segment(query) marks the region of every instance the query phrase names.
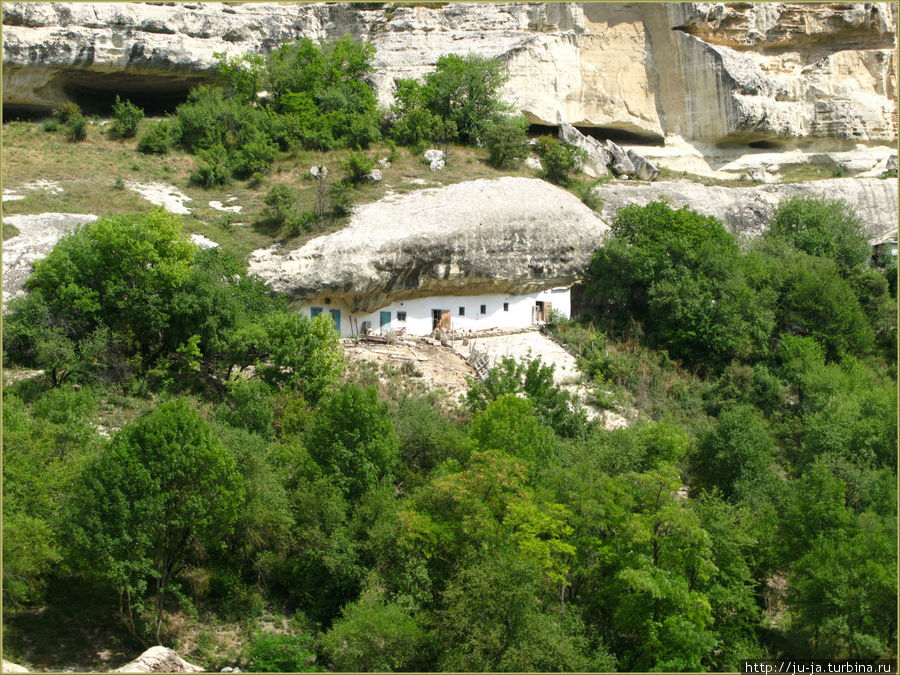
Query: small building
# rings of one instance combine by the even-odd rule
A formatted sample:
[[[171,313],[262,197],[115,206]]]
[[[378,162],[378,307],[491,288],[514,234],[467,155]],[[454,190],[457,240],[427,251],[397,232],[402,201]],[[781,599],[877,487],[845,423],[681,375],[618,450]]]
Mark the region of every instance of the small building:
[[[321,296],[303,303],[298,310],[306,316],[314,317],[324,313],[330,314],[342,336],[347,337],[363,334],[385,335],[398,332],[413,335],[427,335],[436,332],[460,332],[520,328],[543,323],[549,319],[552,310],[569,319],[571,311],[570,289],[564,285],[524,294],[442,295],[396,300],[373,311],[353,310],[346,299],[336,296]]]
[[[880,264],[887,264],[892,260],[897,261],[897,232],[896,230],[873,241],[872,240],[873,255],[872,253],[873,262]]]

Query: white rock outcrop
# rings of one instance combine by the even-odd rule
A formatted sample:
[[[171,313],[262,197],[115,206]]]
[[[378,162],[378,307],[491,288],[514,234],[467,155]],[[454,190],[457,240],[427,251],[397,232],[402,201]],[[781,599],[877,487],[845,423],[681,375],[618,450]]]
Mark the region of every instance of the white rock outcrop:
[[[97,215],[85,214],[46,213],[35,215],[16,215],[3,217],[3,224],[15,227],[19,233],[3,242],[2,268],[3,272],[3,306],[11,299],[23,294],[26,280],[32,273],[34,262],[45,257],[62,237],[84,224],[96,220]]]
[[[66,100],[73,91],[174,93],[212,77],[217,54],[268,53],[282,42],[303,38],[324,41],[346,34],[370,41],[377,48],[372,79],[382,105],[390,102],[396,77],[424,77],[442,53],[475,54],[502,59],[510,76],[503,92],[507,101],[534,123],[555,125],[560,118],[579,126],[614,130],[661,142],[670,135],[703,142],[820,138],[893,143],[896,139],[896,7],[890,3],[811,4],[789,3],[630,3],[520,3],[453,4],[432,8],[341,4],[105,3],[9,3],[3,3],[3,103],[23,109],[48,110]]]
[[[612,222],[621,207],[631,204],[645,205],[651,202],[662,200],[674,208],[687,207],[702,214],[714,216],[723,222],[729,231],[753,236],[764,232],[780,201],[791,196],[802,195],[824,196],[833,199],[841,198],[848,202],[860,218],[871,241],[876,241],[892,231],[896,232],[898,220],[898,179],[857,178],[843,178],[803,182],[739,187],[709,186],[687,181],[660,181],[650,184],[607,184],[596,187],[594,193],[603,200],[601,215],[607,222]]]
[[[162,646],[155,646],[148,649],[133,661],[111,671],[121,673],[183,673],[204,672],[204,669],[188,662],[183,659],[173,650]]]
[[[478,180],[388,197],[356,208],[346,229],[313,239],[299,249],[281,255],[271,248],[251,253],[249,269],[266,281],[274,290],[286,292],[297,300],[326,293],[346,298],[353,311],[371,311],[386,304],[388,299],[423,297],[434,294],[529,292],[553,285],[568,285],[575,281],[609,229],[602,219],[573,195],[540,179],[508,177],[494,180]]]

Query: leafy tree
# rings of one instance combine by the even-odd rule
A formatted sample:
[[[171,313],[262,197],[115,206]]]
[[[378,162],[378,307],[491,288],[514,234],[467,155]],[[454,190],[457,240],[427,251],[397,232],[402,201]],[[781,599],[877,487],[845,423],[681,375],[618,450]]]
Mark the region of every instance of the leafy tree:
[[[505,548],[496,549],[455,577],[443,595],[443,607],[438,616],[437,637],[442,648],[437,669],[455,671],[509,671],[518,672],[551,671],[591,671],[612,669],[613,661],[602,647],[593,651],[584,636],[580,621],[574,612],[561,612],[549,602],[546,584],[538,566],[527,555]]]
[[[337,388],[321,403],[306,440],[310,455],[335,482],[348,499],[355,499],[382,479],[391,477],[398,456],[397,441],[386,406],[378,400],[376,390],[371,387],[364,390],[352,384],[346,384]]]
[[[507,394],[498,398],[489,404],[486,409],[473,419],[470,434],[481,450],[500,450],[525,461],[528,465],[543,466],[549,461],[555,450],[554,436],[551,429],[541,424],[534,416],[532,403],[514,395]]]
[[[219,60],[217,64],[217,77],[226,97],[234,98],[242,103],[252,103],[256,101],[258,92],[264,89],[263,83],[265,76],[265,60],[263,56],[256,54],[245,54],[229,58],[225,53],[214,54]]]
[[[895,520],[888,524],[870,515],[861,516],[849,536],[822,534],[814,540],[809,550],[794,568],[788,593],[788,600],[793,611],[792,629],[808,641],[813,655],[820,658],[885,658],[896,649],[897,570],[896,551],[897,538]]]
[[[423,649],[428,635],[416,619],[396,603],[387,601],[375,593],[366,591],[360,599],[344,608],[340,619],[335,622],[321,640],[322,649],[328,655],[330,664],[336,671],[379,672],[391,672],[407,670],[417,670],[423,662]]]
[[[144,111],[127,100],[121,100],[117,94],[112,110],[113,118],[111,130],[114,135],[120,138],[133,138],[137,133],[140,123],[144,117]]]
[[[68,338],[79,341],[103,325],[123,336],[136,351],[152,353],[164,344],[172,297],[179,285],[187,275],[195,250],[191,244],[179,237],[181,226],[178,220],[160,208],[143,215],[129,214],[102,218],[63,238],[45,259],[36,262],[34,272],[26,284],[31,292],[42,297],[54,319]]]
[[[771,473],[771,467],[774,457],[774,445],[764,423],[752,406],[744,404],[735,406],[723,412],[719,417],[714,428],[701,437],[691,463],[694,478],[693,485],[707,489],[718,488],[728,501],[752,494],[755,487]]]
[[[71,505],[71,538],[86,567],[108,581],[118,592],[124,608],[124,621],[131,632],[136,634],[135,611],[142,609],[151,587],[156,597],[153,615],[153,635],[159,640],[165,596],[186,564],[202,550],[214,550],[232,530],[243,500],[243,489],[233,459],[211,435],[209,428],[185,399],[176,399],[162,404],[118,432],[106,450],[86,467]]]
[[[279,227],[283,227],[298,211],[298,204],[296,192],[286,183],[280,183],[275,185],[269,190],[264,199],[265,207],[263,211],[264,215]]]
[[[770,229],[766,236],[785,239],[798,249],[812,256],[832,258],[844,274],[853,268],[864,265],[872,254],[861,220],[845,200],[814,196],[796,196],[781,201],[770,223]]]
[[[595,252],[591,264],[587,286],[590,301],[610,326],[628,326],[632,319],[640,321],[652,345],[666,349],[674,357],[709,366],[719,365],[736,357],[748,358],[763,352],[773,327],[774,294],[751,287],[743,275],[740,252],[733,238],[716,219],[685,209],[673,210],[660,201],[644,206],[630,205],[620,210],[612,227],[613,237]]]
[[[500,61],[472,54],[464,57],[448,53],[438,58],[435,71],[427,75],[425,80],[427,108],[442,119],[453,122],[460,137],[466,143],[475,144],[483,141],[487,124],[505,107],[500,98],[498,91],[506,80]]]
[[[501,117],[486,127],[484,134],[484,141],[489,153],[488,161],[492,166],[502,169],[511,167],[528,155],[530,150],[526,133],[528,126],[524,117]]]

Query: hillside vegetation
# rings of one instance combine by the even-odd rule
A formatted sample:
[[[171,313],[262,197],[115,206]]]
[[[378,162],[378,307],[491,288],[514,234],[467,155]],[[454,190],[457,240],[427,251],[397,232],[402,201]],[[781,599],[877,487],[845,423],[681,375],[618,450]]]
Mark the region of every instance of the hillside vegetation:
[[[39,669],[109,669],[157,642],[209,670],[238,666],[244,671],[728,671],[745,659],[770,656],[896,658],[897,268],[873,265],[860,222],[843,202],[804,198],[782,202],[767,234],[751,242],[734,238],[717,220],[660,203],[622,208],[586,273],[581,317],[552,317],[546,329],[578,355],[600,408],[638,413],[630,427],[609,432],[553,381],[553,371],[539,360],[502,361],[458,402],[421,387],[413,370],[348,366],[328,315],[307,320],[247,273],[243,254],[278,237],[293,242],[341,223],[341,200],[375,199],[385,187],[363,181],[371,160],[389,152],[398,175],[449,181],[495,174],[525,144],[522,124],[502,120],[493,96],[502,76],[496,64],[448,57],[424,83],[401,82],[397,108],[386,118],[377,112],[364,79],[370,53],[366,46],[340,41],[321,50],[307,43],[286,46],[269,58],[222,62],[222,87],[197,90],[170,120],[148,122],[121,102],[110,134],[86,120],[82,140],[77,109],[57,116],[53,132],[22,123],[7,128],[4,152],[28,151],[3,174],[31,180],[57,160],[71,188],[9,203],[9,211],[98,210],[104,216],[63,238],[35,267],[24,297],[9,301],[3,323],[4,363],[11,377],[3,398],[3,657]],[[201,200],[238,195],[248,226],[201,208],[184,218],[145,208],[115,182],[129,162]],[[550,177],[578,188],[577,157],[550,141],[539,143]],[[419,161],[422,142],[449,148],[448,168],[434,173]],[[202,251],[185,241],[185,230],[206,233],[224,246]],[[159,137],[167,152],[143,154],[128,145]],[[321,162],[331,167],[328,184],[300,177]]]

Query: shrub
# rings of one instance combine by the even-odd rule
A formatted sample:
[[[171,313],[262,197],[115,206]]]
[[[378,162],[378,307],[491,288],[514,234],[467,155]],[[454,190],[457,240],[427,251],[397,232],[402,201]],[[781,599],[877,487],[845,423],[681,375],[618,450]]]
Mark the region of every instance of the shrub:
[[[374,160],[366,157],[359,153],[351,153],[342,165],[342,169],[346,172],[344,181],[352,185],[356,185],[364,182],[374,166]]]
[[[112,134],[120,138],[131,138],[136,135],[140,123],[144,116],[144,111],[127,100],[121,100],[117,94],[113,108],[113,121],[111,127]]]
[[[86,139],[87,133],[87,122],[83,115],[79,112],[70,116],[64,124],[69,140],[73,142],[80,142]]]
[[[580,168],[585,156],[584,151],[567,144],[561,143],[555,138],[546,136],[539,139],[536,149],[542,160],[542,177],[553,183],[567,187],[571,182],[570,173]]]
[[[297,236],[303,232],[308,232],[312,230],[317,221],[316,215],[310,211],[306,211],[292,215],[288,220],[287,224],[288,228],[288,236],[293,237]]]
[[[54,111],[53,116],[62,124],[67,123],[72,117],[83,116],[79,105],[73,102],[66,102]]]
[[[315,672],[323,670],[315,665],[315,656],[310,650],[312,642],[310,636],[284,634],[278,635],[258,632],[251,639],[246,649],[245,658],[248,663],[247,672]]]
[[[275,158],[277,148],[264,132],[254,129],[251,133],[247,134],[248,138],[243,142],[239,144],[238,148],[233,154],[229,163],[233,175],[238,178],[251,178],[268,172]]]
[[[265,217],[272,221],[280,227],[284,226],[297,212],[297,196],[294,190],[288,184],[280,183],[271,188],[264,199],[265,207],[263,212]]]
[[[489,152],[489,163],[496,168],[507,168],[515,165],[528,154],[528,148],[526,131],[527,123],[523,116],[501,118],[487,127],[485,131],[485,143]]]
[[[174,129],[174,125],[167,121],[161,121],[152,125],[138,141],[137,150],[145,154],[167,154],[174,145],[178,134]]]
[[[190,177],[191,182],[202,187],[208,188],[218,185],[223,185],[228,181],[229,173],[226,163],[227,159],[227,152],[220,143],[207,150],[200,150],[197,154],[197,170]]]

